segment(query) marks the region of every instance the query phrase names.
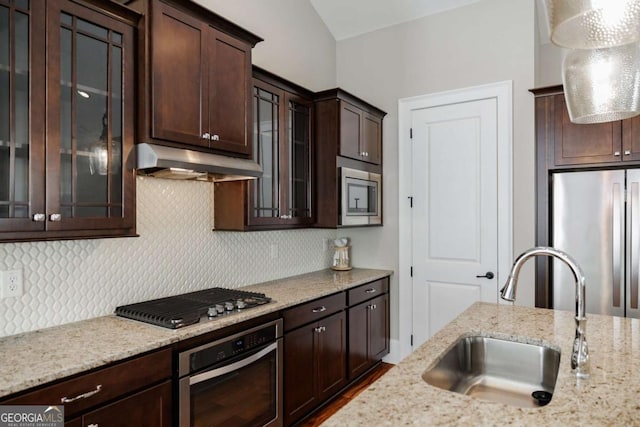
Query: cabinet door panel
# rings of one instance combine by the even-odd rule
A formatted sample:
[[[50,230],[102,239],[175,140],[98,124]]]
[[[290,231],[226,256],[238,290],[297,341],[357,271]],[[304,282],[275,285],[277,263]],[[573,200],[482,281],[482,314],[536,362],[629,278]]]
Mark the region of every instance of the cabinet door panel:
[[[315,344],[316,340],[315,324],[311,324],[284,334],[284,399],[285,425],[290,425],[316,406],[318,400],[316,392],[316,380],[314,372],[314,363],[316,348]]]
[[[251,154],[251,145],[249,141],[251,126],[251,73],[250,46],[243,43],[214,29],[209,29],[213,36],[210,42],[209,67],[210,96],[209,103],[209,131],[212,135],[217,135],[220,140],[212,140],[210,146],[217,149],[247,155]]]
[[[313,222],[311,185],[312,181],[311,153],[312,149],[311,142],[311,101],[291,94],[287,94],[287,122],[288,126],[287,145],[287,165],[286,176],[288,184],[287,200],[288,214],[293,222],[300,224]]]
[[[280,193],[281,181],[280,177],[281,157],[280,142],[283,122],[281,105],[285,102],[283,92],[277,88],[257,80],[254,83],[253,108],[254,115],[253,134],[253,151],[254,159],[263,167],[263,175],[256,180],[252,180],[249,184],[249,209],[248,222],[253,225],[270,224],[277,222],[281,214],[281,200]]]
[[[381,164],[381,159],[382,123],[380,119],[369,114],[365,113],[363,119],[363,135],[361,143],[361,151],[367,153],[362,157],[365,161],[376,164]]]
[[[640,116],[631,119],[623,120],[623,161],[636,161],[640,160]]]
[[[25,9],[4,0],[0,2],[0,231],[42,231],[45,227],[44,222],[35,222],[30,219],[37,213],[44,213],[44,96],[44,61],[39,60],[44,53],[44,33],[41,29],[45,21],[44,2],[23,2]]]
[[[72,2],[53,1],[47,2],[49,27],[47,57],[50,63],[58,65],[48,67],[47,88],[47,191],[46,208],[48,217],[47,231],[118,229],[134,227],[134,171],[123,162],[131,153],[133,141],[133,70],[127,64],[133,64],[133,27]]]
[[[382,357],[389,353],[389,294],[384,294],[370,301],[369,304],[372,308],[369,312],[369,329],[368,333],[369,339],[368,356],[371,362],[374,363],[382,359]]]
[[[368,325],[369,303],[365,302],[349,308],[348,313],[349,321],[348,325],[349,331],[349,349],[348,358],[349,380],[354,379],[364,372],[369,366],[368,350],[369,342]]]
[[[151,116],[151,137],[198,146],[209,147],[209,141],[201,136],[208,131],[209,82],[207,64],[208,27],[200,21],[160,2],[153,2],[153,18],[151,44],[151,77],[152,83]]]
[[[605,162],[615,162],[621,160],[622,141],[621,136],[621,121],[584,125],[571,123],[563,95],[556,95],[555,106],[555,165],[583,164]]]
[[[342,388],[346,383],[346,316],[344,310],[327,318],[323,319],[318,322],[319,327],[324,328],[317,335],[318,342],[317,353],[317,363],[316,367],[318,378],[318,396],[321,402],[330,397]]]
[[[167,427],[171,426],[172,419],[171,410],[171,382],[167,381],[157,386],[141,392],[89,413],[82,417],[82,426],[98,426],[102,425],[148,427]]]
[[[362,136],[361,133],[361,129],[362,111],[359,109],[345,102],[340,101],[340,155],[359,160],[361,159],[361,152],[360,141]]]

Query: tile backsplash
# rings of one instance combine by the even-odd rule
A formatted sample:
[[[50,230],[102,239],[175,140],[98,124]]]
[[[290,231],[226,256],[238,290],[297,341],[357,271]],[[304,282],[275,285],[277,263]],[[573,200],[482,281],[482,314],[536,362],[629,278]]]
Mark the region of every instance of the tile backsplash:
[[[20,297],[0,299],[0,337],[112,313],[116,306],[216,286],[232,288],[326,268],[330,265],[332,251],[323,251],[323,238],[335,239],[337,231],[328,229],[255,232],[212,232],[213,184],[204,182],[178,181],[137,177],[137,238],[124,238],[0,244],[0,270],[23,269],[24,295]]]

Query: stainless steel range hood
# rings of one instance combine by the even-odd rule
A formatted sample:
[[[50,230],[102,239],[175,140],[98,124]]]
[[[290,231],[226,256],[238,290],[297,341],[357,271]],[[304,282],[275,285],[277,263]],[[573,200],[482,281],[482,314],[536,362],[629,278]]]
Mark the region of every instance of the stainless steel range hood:
[[[260,165],[251,160],[230,157],[209,153],[163,146],[154,144],[143,143],[136,145],[138,173],[160,178],[177,179],[189,179],[215,181],[224,181],[254,179],[262,177],[262,169]]]

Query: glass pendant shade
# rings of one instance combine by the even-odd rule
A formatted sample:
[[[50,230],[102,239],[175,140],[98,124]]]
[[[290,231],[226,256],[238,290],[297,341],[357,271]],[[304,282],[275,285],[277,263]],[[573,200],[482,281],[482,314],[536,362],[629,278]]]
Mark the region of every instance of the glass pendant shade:
[[[551,31],[551,41],[558,46],[579,49],[591,49],[618,46],[638,41],[640,40],[640,0],[547,0],[547,10]]]
[[[626,45],[612,48],[569,51],[563,61],[562,74],[565,94],[569,115],[572,122],[581,124],[596,123],[620,120],[640,114],[640,44],[633,43]]]

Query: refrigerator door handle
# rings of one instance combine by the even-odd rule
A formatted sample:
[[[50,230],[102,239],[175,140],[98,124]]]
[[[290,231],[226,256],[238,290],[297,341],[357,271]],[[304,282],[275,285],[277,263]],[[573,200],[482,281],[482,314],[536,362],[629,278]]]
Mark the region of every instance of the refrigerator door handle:
[[[622,260],[623,248],[623,239],[624,231],[623,227],[624,221],[623,203],[621,195],[621,184],[617,182],[613,183],[612,224],[612,303],[614,307],[621,307],[621,290],[623,286],[623,276],[622,272],[623,266]]]
[[[630,292],[630,300],[629,305],[631,309],[638,309],[638,284],[639,274],[640,252],[640,237],[638,233],[640,226],[640,183],[636,182],[631,182],[630,201],[630,217],[631,221],[629,234],[631,243],[630,248],[631,269]]]

